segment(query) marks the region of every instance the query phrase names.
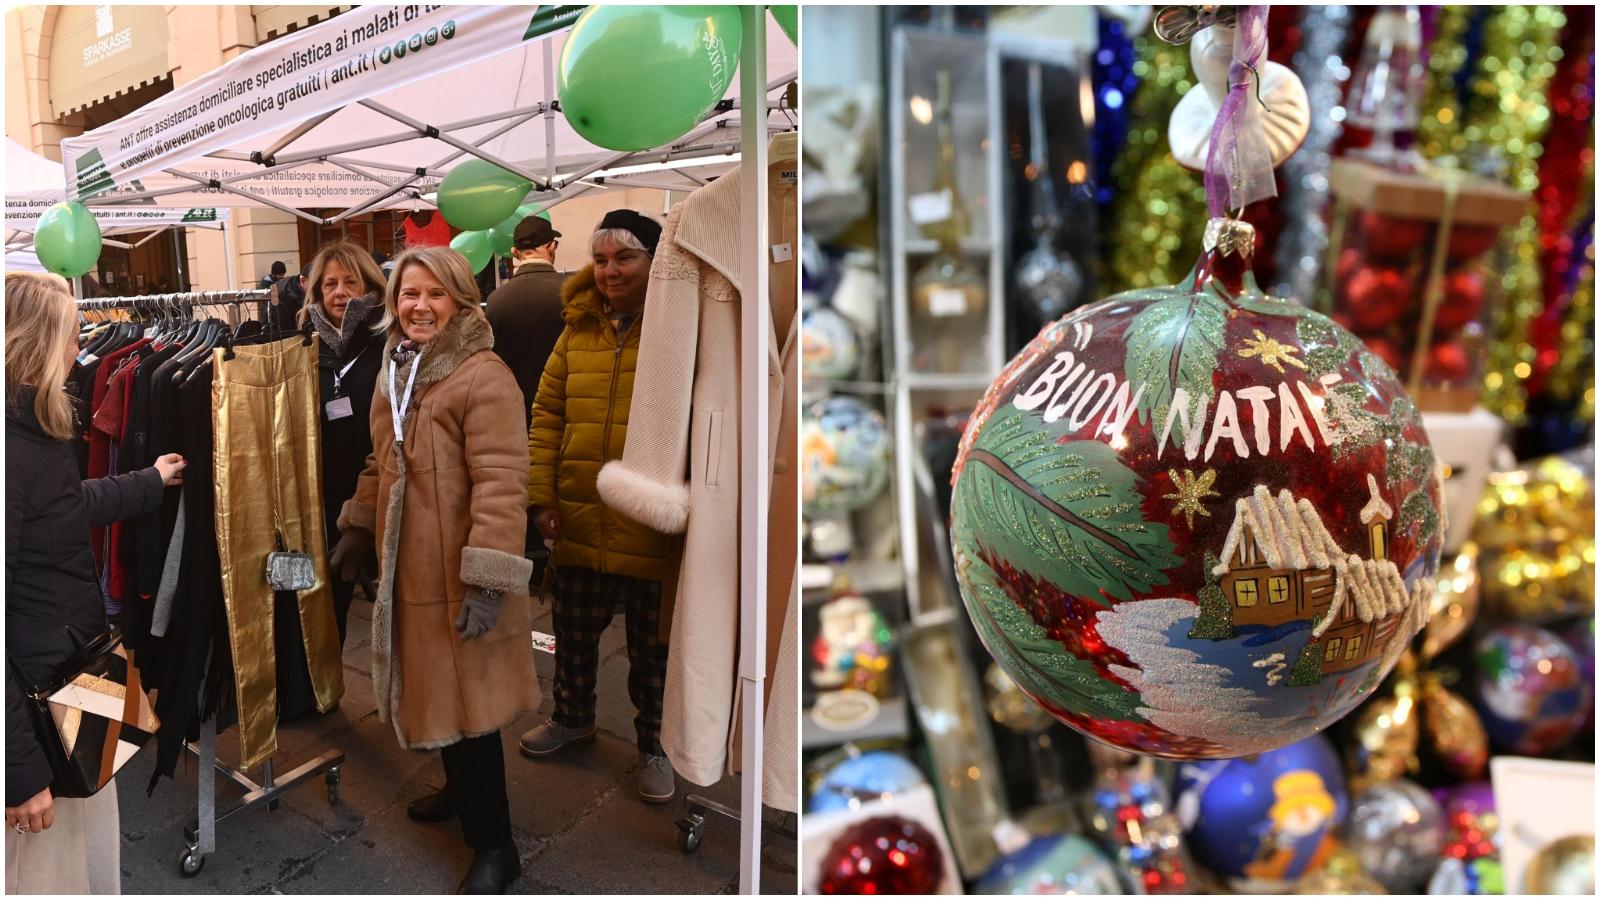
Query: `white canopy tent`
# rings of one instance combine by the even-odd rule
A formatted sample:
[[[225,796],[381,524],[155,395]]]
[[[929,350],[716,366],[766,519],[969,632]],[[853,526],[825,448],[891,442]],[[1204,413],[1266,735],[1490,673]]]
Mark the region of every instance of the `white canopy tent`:
[[[548,204],[603,185],[693,189],[737,161],[740,116],[734,90],[698,128],[668,146],[635,153],[614,153],[590,144],[565,122],[555,95],[555,69],[569,28],[583,7],[483,6],[467,7],[363,6],[242,54],[234,60],[112,124],[62,143],[72,193],[93,207],[152,200],[161,204],[272,207],[321,224],[333,224],[371,209],[431,206],[432,192],[454,164],[475,156],[519,172],[535,184],[530,200]],[[766,21],[767,45],[773,51],[764,70],[771,132],[791,129],[796,123],[784,107],[785,87],[796,79],[797,52],[772,21]],[[618,83],[617,92],[650,92],[655,85]],[[331,208],[343,210],[327,220],[306,210]]]
[[[583,8],[532,6],[364,6],[257,48],[112,124],[62,143],[71,193],[93,208],[137,202],[274,208],[325,226],[372,209],[433,205],[430,196],[451,166],[472,155],[520,173],[535,185],[528,199],[551,206],[577,194],[609,187],[650,187],[690,191],[738,163],[744,186],[765,184],[770,135],[797,127],[787,88],[797,82],[798,51],[760,6],[744,7],[739,75],[724,101],[699,126],[668,146],[619,154],[590,144],[568,125],[555,102],[555,69],[568,29]],[[742,687],[740,893],[759,893],[766,591],[769,316],[742,316],[739,352],[742,420],[740,447],[741,534],[739,676]],[[747,188],[742,209],[741,285],[747,297],[768,297],[768,212],[765,192]],[[617,92],[651,92],[657,85],[618,82]],[[762,106],[760,119],[740,113],[751,105]],[[307,210],[342,208],[329,219]]]

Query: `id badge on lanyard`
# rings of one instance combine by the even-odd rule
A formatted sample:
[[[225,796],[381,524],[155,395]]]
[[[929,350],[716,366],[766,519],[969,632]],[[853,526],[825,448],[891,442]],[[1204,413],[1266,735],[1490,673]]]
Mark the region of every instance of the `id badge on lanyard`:
[[[397,449],[403,445],[403,422],[405,413],[409,405],[418,368],[420,368],[420,358],[413,361],[407,380],[405,391],[398,407],[391,405],[391,415]],[[395,377],[395,364],[392,358],[389,362],[388,375],[391,400],[396,396]]]
[[[328,421],[335,421],[352,416],[353,411],[351,398],[343,395],[342,386],[342,379],[359,359],[359,354],[334,375],[334,398],[325,404],[325,411]]]

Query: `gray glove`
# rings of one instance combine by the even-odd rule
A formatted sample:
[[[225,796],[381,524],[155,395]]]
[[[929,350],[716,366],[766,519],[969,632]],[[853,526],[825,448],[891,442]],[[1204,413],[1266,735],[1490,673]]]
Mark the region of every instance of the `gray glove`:
[[[363,529],[353,527],[342,531],[339,540],[332,550],[329,557],[329,569],[334,578],[342,582],[354,583],[360,578],[362,566],[374,543],[373,535]]]
[[[471,640],[482,636],[495,627],[501,610],[501,595],[497,592],[487,590],[473,586],[469,586],[463,600],[461,611],[455,624],[455,628],[464,640]]]

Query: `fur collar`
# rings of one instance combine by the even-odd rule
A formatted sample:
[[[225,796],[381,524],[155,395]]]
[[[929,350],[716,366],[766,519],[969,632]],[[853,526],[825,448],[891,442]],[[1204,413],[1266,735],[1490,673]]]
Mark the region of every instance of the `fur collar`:
[[[483,315],[458,310],[434,340],[425,345],[415,364],[419,366],[415,385],[420,388],[442,381],[474,354],[494,348],[494,340],[491,326]],[[392,357],[396,348],[404,338],[397,326],[386,342],[385,359]],[[379,377],[378,388],[382,396],[389,397],[387,377]],[[397,377],[406,370],[402,368],[397,371]]]
[[[373,310],[382,308],[381,300],[375,291],[349,301],[339,327],[335,328],[319,303],[309,303],[311,321],[324,344],[330,348],[336,357],[343,359],[346,349],[353,346],[352,337],[360,328],[368,326]]]
[[[594,277],[594,268],[591,264],[576,272],[563,283],[561,294],[563,305],[562,317],[568,325],[581,325],[586,318],[592,317],[603,322],[609,321],[604,311],[604,304]]]

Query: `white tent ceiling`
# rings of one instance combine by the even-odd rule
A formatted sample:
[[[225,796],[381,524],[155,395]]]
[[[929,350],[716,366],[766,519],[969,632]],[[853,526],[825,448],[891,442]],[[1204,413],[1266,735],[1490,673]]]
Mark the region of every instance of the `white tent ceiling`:
[[[307,209],[342,208],[347,216],[363,209],[423,205],[449,168],[474,155],[520,169],[536,183],[530,199],[548,202],[594,188],[607,167],[651,167],[604,180],[605,185],[692,188],[731,166],[737,160],[739,112],[729,99],[700,126],[672,145],[635,154],[616,154],[585,141],[555,108],[554,72],[577,7],[361,7],[257,48],[116,122],[62,144],[67,164],[80,173],[74,191],[88,190],[90,206],[144,199],[165,205],[274,206],[320,222]],[[794,127],[792,111],[777,108],[798,68],[795,47],[769,18],[767,24],[769,133]],[[558,26],[556,32],[526,39],[531,17]],[[652,91],[654,85],[618,82],[617,92]],[[423,42],[450,23],[451,39]],[[96,171],[115,180],[114,189],[94,181]],[[403,61],[396,51],[406,43],[412,48]]]

